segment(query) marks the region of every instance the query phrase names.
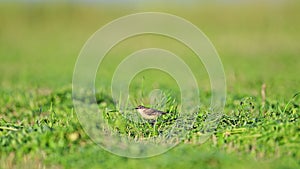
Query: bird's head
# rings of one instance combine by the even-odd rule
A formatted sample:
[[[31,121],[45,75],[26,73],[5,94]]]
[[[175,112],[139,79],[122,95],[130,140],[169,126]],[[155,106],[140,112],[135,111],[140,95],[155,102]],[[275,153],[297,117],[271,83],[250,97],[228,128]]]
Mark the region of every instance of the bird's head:
[[[145,109],[145,107],[141,105],[140,105],[135,108],[136,109]]]

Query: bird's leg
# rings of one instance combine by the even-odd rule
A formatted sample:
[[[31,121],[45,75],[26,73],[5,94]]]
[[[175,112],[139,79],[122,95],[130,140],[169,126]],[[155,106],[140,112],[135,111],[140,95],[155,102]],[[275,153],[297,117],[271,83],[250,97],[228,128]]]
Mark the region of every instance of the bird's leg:
[[[155,132],[157,120],[155,119],[153,119],[148,122],[152,125],[153,129],[154,134]]]
[[[153,126],[156,124],[156,120],[154,119],[150,120],[149,119],[149,123]]]

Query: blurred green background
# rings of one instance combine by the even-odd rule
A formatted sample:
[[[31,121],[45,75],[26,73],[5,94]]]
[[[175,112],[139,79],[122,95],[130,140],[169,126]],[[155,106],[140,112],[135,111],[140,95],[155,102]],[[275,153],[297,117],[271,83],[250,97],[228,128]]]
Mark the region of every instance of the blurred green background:
[[[137,2],[131,1],[120,1],[111,3],[107,1],[97,2],[66,1],[62,2],[21,2],[17,1],[11,2],[6,1],[0,2],[0,83],[1,91],[7,91],[17,95],[20,90],[26,93],[27,89],[40,89],[54,91],[71,86],[73,71],[78,54],[88,38],[102,26],[122,16],[139,12],[164,12],[176,15],[190,21],[204,32],[212,42],[217,50],[223,63],[227,81],[227,90],[230,104],[233,100],[235,95],[242,96],[248,95],[260,97],[261,86],[264,82],[267,86],[267,97],[277,100],[287,101],[300,90],[299,66],[300,62],[300,1],[293,0],[265,1],[231,1],[199,2],[189,1],[184,3],[179,1],[152,2],[144,1]],[[65,160],[57,155],[52,156],[52,160],[57,162],[68,168],[88,166],[100,168],[115,166],[122,169],[123,163],[132,168],[146,163],[155,163],[157,167],[172,167],[172,160],[181,158],[188,151],[190,156],[176,163],[177,167],[185,167],[185,163],[189,163],[193,167],[201,165],[211,168],[217,168],[221,165],[226,168],[245,166],[249,164],[248,168],[260,167],[265,168],[270,164],[245,158],[241,160],[237,151],[226,154],[204,149],[209,153],[199,154],[198,145],[182,145],[167,155],[138,161],[113,156],[106,152],[102,151],[102,155],[97,154],[99,149],[94,150],[95,147],[80,150],[65,154]],[[184,58],[188,58],[194,55],[179,43],[160,37],[146,35],[125,41],[112,50],[104,61],[105,65],[99,72],[102,78],[108,80],[111,71],[120,60],[133,51],[147,47],[159,47],[168,49],[177,53]],[[194,59],[186,59],[192,68],[196,70]],[[85,156],[91,156],[86,162],[81,160],[80,155],[83,151]],[[206,77],[202,66],[200,73],[197,78]],[[204,90],[209,90],[208,82],[204,80]],[[144,168],[151,168],[151,165],[147,164]],[[286,165],[281,163],[278,168]],[[278,165],[275,161],[273,166]]]
[[[228,92],[251,92],[256,95],[255,91],[264,81],[269,87],[269,94],[280,96],[290,96],[297,91],[299,84],[298,72],[300,47],[299,38],[300,40],[299,5],[298,1],[274,1],[249,2],[191,3],[170,2],[160,3],[141,2],[137,3],[58,3],[0,3],[0,18],[1,22],[0,33],[0,69],[1,73],[0,80],[2,86],[33,86],[56,87],[71,84],[73,70],[77,57],[86,40],[97,30],[102,26],[119,17],[138,12],[153,11],[170,13],[184,18],[196,25],[207,35],[215,46],[221,57],[227,78]],[[131,46],[135,47],[134,40]]]

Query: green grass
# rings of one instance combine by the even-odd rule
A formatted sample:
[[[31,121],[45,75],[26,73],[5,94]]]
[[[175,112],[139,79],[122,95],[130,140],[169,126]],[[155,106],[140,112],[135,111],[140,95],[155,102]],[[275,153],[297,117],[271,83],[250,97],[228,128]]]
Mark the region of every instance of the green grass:
[[[298,21],[300,4],[295,2],[287,2],[282,4],[266,4],[230,5],[202,4],[194,7],[182,6],[164,7],[165,4],[144,6],[145,5],[123,7],[124,10],[116,10],[116,6],[104,7],[100,5],[56,4],[0,4],[0,107],[0,168],[79,168],[233,168],[300,168],[300,123],[299,119],[300,85],[298,66],[300,62],[299,53],[300,25]],[[164,110],[173,112],[170,116],[161,116],[155,127],[144,121],[133,122],[125,120],[113,103],[110,94],[110,78],[118,63],[129,54],[136,50],[148,47],[160,47],[171,51],[181,56],[190,66],[192,70],[198,72],[196,76],[200,85],[202,105],[195,123],[178,145],[162,155],[144,159],[133,159],[116,156],[102,149],[94,143],[84,131],[76,115],[72,100],[72,75],[77,56],[88,37],[104,24],[123,15],[141,11],[163,11],[179,15],[194,23],[206,33],[217,49],[224,65],[227,83],[227,98],[223,116],[217,128],[206,143],[200,144],[201,129],[209,108],[210,91],[208,78],[204,68],[191,51],[172,39],[150,35],[134,37],[121,42],[109,52],[98,72],[96,82],[98,106],[105,112],[104,117],[115,132],[131,137],[145,138],[159,136],[160,130],[167,129],[172,123],[176,111],[173,99],[178,98],[178,89],[173,78],[156,71],[145,71],[136,76],[130,88],[131,95],[138,99],[133,102],[154,107],[160,105],[151,105],[147,97],[153,89],[159,88],[170,94]],[[261,85],[266,83],[266,100],[261,97]],[[166,77],[164,82],[157,82],[157,76]]]
[[[181,144],[165,154],[147,159],[137,160],[118,157],[102,150],[92,142],[82,129],[73,111],[71,97],[71,90],[65,89],[46,96],[40,93],[42,91],[0,91],[6,106],[1,108],[1,157],[8,158],[12,153],[16,157],[14,163],[20,164],[27,153],[31,157],[42,156],[43,163],[51,165],[62,165],[69,168],[84,166],[110,168],[115,166],[120,169],[124,165],[144,165],[149,166],[148,162],[155,163],[150,165],[169,167],[176,165],[172,159],[179,158],[187,162],[177,165],[185,165],[190,168],[202,165],[214,168],[227,168],[230,162],[245,165],[250,162],[254,166],[260,163],[270,168],[282,166],[290,166],[295,169],[299,164],[298,160],[300,156],[299,151],[299,106],[295,103],[299,102],[299,98],[295,97],[289,104],[279,102],[272,100],[268,100],[263,108],[256,98],[240,98],[237,96],[229,96],[229,98],[237,97],[229,103],[225,111],[226,115],[222,118],[217,130],[210,140],[203,145],[199,144],[199,129],[201,129],[201,115],[186,139]],[[146,125],[136,126],[136,124],[125,121],[121,121],[127,123],[125,126],[133,133],[137,135],[141,133],[134,133],[136,129],[153,131],[152,125]],[[119,127],[125,124],[111,124]],[[1,165],[8,165],[5,159]],[[113,163],[114,160],[118,160],[120,164]],[[114,114],[116,119],[121,117]],[[126,132],[119,128],[120,132]],[[162,158],[171,161],[165,161],[160,158]],[[147,134],[147,132],[142,132],[142,134]]]

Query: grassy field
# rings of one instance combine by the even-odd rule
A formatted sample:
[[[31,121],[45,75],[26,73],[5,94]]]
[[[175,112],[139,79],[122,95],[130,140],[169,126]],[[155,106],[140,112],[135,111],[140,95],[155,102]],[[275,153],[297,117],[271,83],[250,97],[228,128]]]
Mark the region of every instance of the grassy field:
[[[95,4],[15,3],[0,3],[0,147],[0,168],[152,168],[300,168],[300,95],[300,80],[299,76],[300,50],[300,3],[295,1],[286,1],[282,3],[210,4],[182,5],[134,3],[128,6]],[[217,49],[224,66],[227,83],[227,98],[223,116],[217,129],[207,142],[200,144],[197,140],[203,119],[208,109],[208,105],[202,108],[191,131],[179,145],[162,155],[143,159],[133,159],[117,156],[102,149],[93,142],[81,127],[73,107],[72,96],[72,76],[77,57],[86,40],[103,25],[121,16],[145,11],[167,12],[185,18],[200,28],[210,39]],[[196,70],[201,73],[194,75],[199,79],[202,103],[208,103],[210,94],[209,80],[203,66],[199,67],[200,61],[195,59],[194,54],[180,43],[168,38],[149,35],[130,38],[120,43],[109,52],[98,72],[96,81],[97,101],[102,108],[113,108],[109,91],[111,76],[119,62],[129,54],[136,50],[151,47],[160,47],[176,53],[189,64],[192,70]],[[131,88],[132,94],[139,96],[141,92],[147,93],[157,87],[176,91],[177,87],[172,78],[155,71],[149,71],[138,75],[133,81]],[[125,134],[129,132],[146,135],[150,133],[138,133],[132,124],[122,120],[118,114],[106,116],[112,121],[111,126],[119,125],[113,122],[120,120],[122,126],[129,126],[124,130],[117,128],[117,132]],[[151,125],[140,126],[141,131],[153,130]],[[261,94],[262,84],[266,85],[266,99]],[[155,80],[158,75],[168,79],[163,82]],[[163,119],[159,122],[163,125]],[[140,87],[142,81],[144,86]]]

